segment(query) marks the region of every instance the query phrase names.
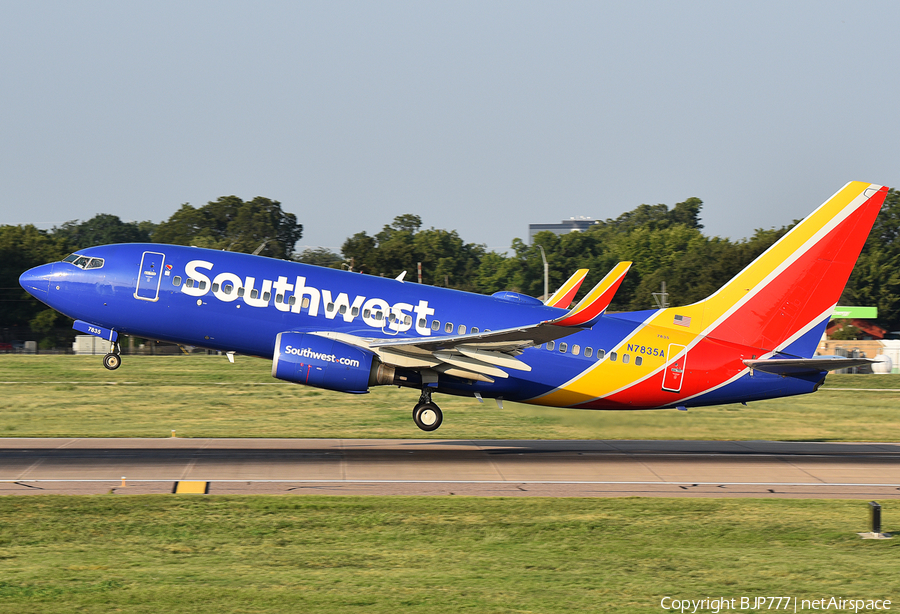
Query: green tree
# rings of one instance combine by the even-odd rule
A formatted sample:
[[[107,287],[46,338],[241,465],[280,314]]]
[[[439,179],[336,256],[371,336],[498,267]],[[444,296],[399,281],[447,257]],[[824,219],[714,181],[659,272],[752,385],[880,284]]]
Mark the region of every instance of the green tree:
[[[324,247],[317,247],[315,248],[306,248],[300,253],[294,255],[293,260],[303,263],[330,268],[339,269],[343,263],[341,256]]]
[[[64,238],[52,236],[47,232],[39,229],[32,225],[2,225],[0,229],[0,290],[0,327],[25,326],[46,306],[32,297],[19,286],[18,279],[25,270],[50,262],[60,260],[71,251],[71,247]]]
[[[153,240],[162,243],[189,245],[249,253],[256,253],[277,258],[287,258],[293,251],[295,243],[302,237],[302,225],[297,222],[295,214],[283,212],[280,202],[259,196],[246,202],[235,196],[224,196],[197,209],[186,203],[167,220],[158,225],[153,234]]]
[[[123,222],[118,216],[107,214],[99,214],[84,222],[73,221],[67,222],[60,227],[55,227],[50,233],[55,237],[64,239],[76,249],[80,249],[93,246],[118,243],[145,242],[150,240],[150,235],[146,229],[148,223]]]
[[[407,270],[407,279],[416,280],[418,263],[422,263],[424,283],[470,290],[479,290],[477,279],[484,246],[465,243],[456,232],[436,229],[421,230],[421,217],[410,214],[405,214],[396,217],[392,223],[373,236],[363,232],[357,233],[345,241],[341,249],[346,262],[352,262],[355,271],[366,273],[394,277]]]
[[[841,303],[845,305],[876,306],[878,310],[877,324],[891,331],[900,329],[900,193],[895,189],[890,189],[884,203],[841,298]]]
[[[363,231],[355,234],[346,240],[342,247],[342,253],[346,261],[351,264],[354,271],[372,274],[379,274],[378,255],[376,251],[377,245],[376,239]]]

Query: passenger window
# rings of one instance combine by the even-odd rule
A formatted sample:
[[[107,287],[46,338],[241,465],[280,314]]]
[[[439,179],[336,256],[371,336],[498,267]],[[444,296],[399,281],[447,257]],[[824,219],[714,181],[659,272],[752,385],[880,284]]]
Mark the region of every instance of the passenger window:
[[[182,281],[182,278],[179,276],[175,276],[173,279],[173,285],[176,286],[180,286]]]
[[[605,350],[601,349],[599,349],[597,353],[597,358],[599,359],[603,359],[605,356]]]
[[[304,297],[301,302],[301,308],[307,308],[309,307],[310,301],[309,297]]]
[[[580,353],[580,346],[576,344],[577,345],[573,345],[572,349],[572,353],[574,356],[578,356]]]
[[[479,332],[479,331],[478,327],[472,327],[470,331],[472,333],[470,334],[475,334]]]
[[[370,309],[367,309],[363,310],[363,318],[364,318],[368,319],[371,315],[371,311]]]
[[[383,318],[383,312],[379,311],[375,311],[377,312],[374,312],[374,319],[377,321],[381,321]]]
[[[253,289],[252,291],[251,289],[250,298],[253,299],[257,299],[259,294],[259,293],[257,289]]]
[[[283,295],[281,294],[277,294],[275,300],[276,303],[279,304],[283,303]]]
[[[191,288],[193,288],[194,284],[194,280],[192,278],[188,278],[186,282],[186,287]]]
[[[265,292],[263,295],[263,300],[267,302],[270,300],[271,294],[270,292]]]
[[[404,319],[404,324],[408,326],[409,326],[412,324],[412,320],[411,316],[407,315]]]
[[[296,295],[293,295],[289,298],[288,303],[291,307],[292,306],[296,304]]]
[[[548,341],[547,344],[547,350],[551,351],[553,350],[555,346],[555,342],[553,341]]]
[[[424,318],[420,318],[422,319],[419,319],[417,324],[417,328],[426,328],[426,324],[427,324],[426,320]]]
[[[212,292],[214,293],[218,292],[219,288],[219,284],[217,283],[213,283],[211,287]]]
[[[458,334],[462,335],[466,334],[466,326],[461,324],[458,328]]]
[[[636,356],[635,361],[635,365],[637,366],[641,366],[642,364],[642,357],[640,356]]]
[[[559,349],[560,353],[566,353],[567,349],[567,343],[565,342],[561,342],[559,345]]]
[[[333,312],[335,307],[333,303],[328,303],[326,306],[326,311],[329,312]]]
[[[243,297],[245,294],[245,288],[242,286],[238,288],[237,295],[239,297]]]
[[[205,290],[207,285],[207,282],[205,281],[201,281],[199,285],[199,289],[201,290]]]
[[[453,331],[453,324],[449,322],[448,321],[445,325],[445,332],[448,333],[452,333]]]
[[[231,294],[234,288],[231,284],[227,284],[222,287],[223,292],[227,295]]]
[[[358,316],[359,314],[359,307],[352,307],[351,311],[351,315],[354,317]]]
[[[622,360],[623,364],[627,364],[630,362],[630,358],[629,354],[624,354],[622,358]]]
[[[590,347],[586,347],[584,353],[585,357],[591,358],[589,357],[591,357],[593,353],[593,349]]]
[[[610,356],[610,360],[612,361],[616,361],[617,359],[617,353],[615,352],[611,352]]]
[[[434,331],[438,331],[440,328],[440,321],[436,320],[433,320],[431,324],[431,329]]]
[[[346,314],[347,308],[347,306],[345,305],[341,305],[339,309],[339,314],[343,315]]]

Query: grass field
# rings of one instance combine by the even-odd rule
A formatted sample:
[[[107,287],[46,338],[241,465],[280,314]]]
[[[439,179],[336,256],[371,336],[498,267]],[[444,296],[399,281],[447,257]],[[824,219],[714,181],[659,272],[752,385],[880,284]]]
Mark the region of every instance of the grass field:
[[[113,495],[86,497],[0,497],[0,612],[481,612],[660,612],[660,597],[693,598],[776,596],[900,599],[900,540],[861,541],[854,532],[865,529],[866,505],[862,502],[813,500],[513,499],[424,498],[128,496]]]
[[[825,389],[815,394],[770,401],[678,411],[593,412],[539,407],[506,402],[501,411],[491,399],[480,405],[476,399],[438,395],[434,397],[445,412],[444,425],[429,435],[414,427],[410,415],[419,394],[415,390],[380,387],[365,395],[348,395],[279,382],[270,376],[271,361],[240,357],[231,365],[224,357],[204,356],[153,357],[125,356],[122,367],[113,373],[101,367],[99,356],[44,356],[0,355],[0,436],[166,437],[174,430],[182,437],[228,437],[534,439],[746,439],[848,441],[900,441],[900,375],[829,375]],[[843,388],[893,389],[888,392],[865,392]]]
[[[771,596],[860,598],[900,600],[900,541],[862,541],[855,534],[868,526],[865,502],[814,500],[604,499],[393,497],[104,495],[0,497],[0,612],[460,612],[659,612],[662,596],[686,599]],[[409,416],[417,392],[380,387],[368,395],[345,395],[279,383],[271,378],[269,361],[239,357],[233,366],[222,357],[127,357],[118,372],[105,371],[96,356],[0,356],[0,436],[167,437],[173,428],[184,437],[625,438],[897,440],[900,430],[895,419],[900,376],[840,376],[828,378],[829,390],[794,399],[676,412],[584,412],[488,402],[441,396],[445,425],[430,436],[414,428]],[[900,531],[890,507],[885,508],[885,531]],[[897,392],[861,392],[846,388],[889,388]]]

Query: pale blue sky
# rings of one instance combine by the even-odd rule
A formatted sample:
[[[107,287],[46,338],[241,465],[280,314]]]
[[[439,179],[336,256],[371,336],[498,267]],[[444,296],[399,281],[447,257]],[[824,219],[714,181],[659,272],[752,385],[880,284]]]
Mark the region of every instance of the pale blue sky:
[[[276,198],[305,225],[299,246],[338,246],[355,231],[376,232],[400,213],[421,214],[425,225],[457,230],[465,240],[504,250],[514,237],[527,238],[527,223],[555,222],[571,216],[614,217],[642,203],[675,203],[693,195],[704,200],[703,222],[709,234],[739,238],[759,227],[781,226],[807,214],[850,179],[900,185],[898,95],[900,2],[229,2],[0,2],[0,224],[34,223],[43,228],[108,212],[126,220],[165,220],[185,201],[199,206],[222,195]]]

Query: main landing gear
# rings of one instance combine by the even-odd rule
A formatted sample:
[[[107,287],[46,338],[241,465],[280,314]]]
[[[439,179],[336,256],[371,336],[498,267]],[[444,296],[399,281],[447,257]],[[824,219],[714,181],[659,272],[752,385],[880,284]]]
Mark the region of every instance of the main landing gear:
[[[419,402],[413,409],[413,419],[416,425],[423,431],[430,432],[439,428],[442,422],[442,413],[439,407],[431,401],[432,390],[426,386],[422,391]]]
[[[113,343],[111,346],[111,351],[104,356],[103,361],[103,366],[109,370],[116,370],[121,364],[120,349],[117,343]]]

